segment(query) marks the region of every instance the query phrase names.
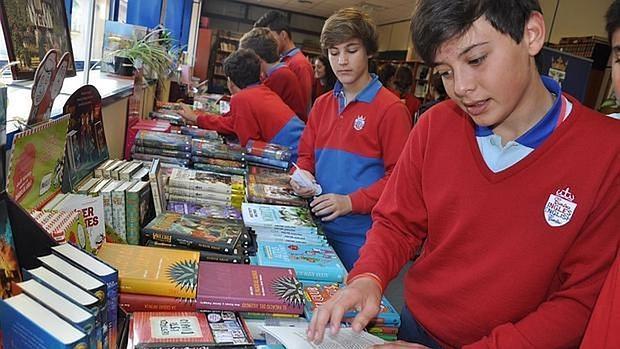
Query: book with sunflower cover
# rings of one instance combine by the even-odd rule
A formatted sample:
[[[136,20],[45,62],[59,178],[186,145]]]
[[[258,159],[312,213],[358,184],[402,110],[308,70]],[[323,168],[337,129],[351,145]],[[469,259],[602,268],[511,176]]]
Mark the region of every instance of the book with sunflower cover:
[[[197,299],[197,309],[202,310],[206,309],[215,310],[223,310],[272,313],[301,314],[303,310],[303,290],[302,285],[298,280],[294,269],[290,268],[267,267],[253,265],[210,262],[201,262],[199,270],[199,280]]]
[[[119,244],[105,243],[97,254],[100,259],[118,270],[119,278],[120,292],[150,295],[196,299],[196,290],[199,258],[200,252]]]

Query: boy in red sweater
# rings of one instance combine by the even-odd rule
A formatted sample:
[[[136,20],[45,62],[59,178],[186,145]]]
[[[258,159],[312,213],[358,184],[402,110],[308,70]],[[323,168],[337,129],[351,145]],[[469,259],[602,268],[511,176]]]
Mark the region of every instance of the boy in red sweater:
[[[316,100],[300,142],[298,166],[306,177],[319,183],[325,194],[316,197],[311,203],[312,211],[323,220],[322,225],[329,241],[348,270],[358,258],[358,252],[366,238],[366,233],[371,225],[370,213],[380,196],[405,143],[411,127],[411,119],[404,104],[378,81],[377,76],[368,72],[368,58],[376,52],[378,44],[375,26],[367,15],[357,10],[349,8],[338,11],[325,22],[321,36],[322,47],[327,51],[330,64],[338,80],[332,92],[324,94]],[[298,194],[304,196],[315,196],[314,189],[301,188],[293,179],[290,184]]]
[[[418,344],[399,342],[390,347],[473,348],[563,348],[578,347],[593,306],[616,252],[620,235],[620,123],[584,107],[577,100],[562,93],[559,83],[538,74],[534,58],[545,42],[545,25],[538,0],[471,1],[419,0],[411,23],[416,52],[440,74],[451,100],[436,104],[418,121],[373,213],[373,226],[343,290],[321,307],[308,328],[308,339],[321,342],[327,323],[335,333],[345,310],[355,308],[360,310],[351,326],[358,332],[378,313],[382,291],[412,257],[420,254],[405,276],[405,307],[401,315],[400,339]]]
[[[285,63],[279,62],[276,39],[271,33],[268,28],[255,28],[243,35],[240,41],[240,47],[253,50],[260,59],[261,71],[263,78],[262,83],[274,91],[296,114],[304,123],[307,119],[307,104],[298,80],[295,75]]]
[[[230,102],[230,112],[222,116],[212,115],[205,113],[197,114],[187,107],[182,113],[183,117],[191,123],[197,124],[201,128],[213,130],[225,134],[235,134],[243,147],[251,139],[287,146],[291,150],[293,162],[296,158],[299,139],[304,128],[304,124],[286,104],[269,88],[260,84],[260,62],[258,57],[252,50],[240,49],[231,54],[224,62],[224,71],[228,79],[228,88],[232,95]]]
[[[306,109],[310,110],[311,97],[313,78],[313,71],[312,66],[309,61],[293,41],[287,17],[281,12],[273,10],[267,12],[255,22],[254,27],[266,27],[271,30],[278,43],[278,52],[281,57],[281,61],[287,64],[297,77],[302,89],[302,95],[306,101]]]

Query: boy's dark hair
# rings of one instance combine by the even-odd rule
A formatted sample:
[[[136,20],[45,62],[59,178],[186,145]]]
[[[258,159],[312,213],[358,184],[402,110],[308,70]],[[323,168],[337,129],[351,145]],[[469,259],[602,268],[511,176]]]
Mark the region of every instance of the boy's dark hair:
[[[412,39],[416,50],[427,64],[433,65],[438,48],[447,41],[457,38],[469,30],[475,21],[484,16],[489,23],[498,31],[511,37],[515,42],[520,43],[523,38],[525,25],[533,12],[542,12],[538,0],[420,0],[417,5],[411,23]]]
[[[395,74],[396,72],[396,67],[394,64],[390,63],[384,63],[378,68],[377,73],[380,82],[385,86],[386,86]]]
[[[320,38],[321,47],[325,51],[334,46],[342,43],[354,38],[357,38],[361,40],[366,50],[368,55],[372,56],[378,51],[378,36],[375,24],[369,15],[359,9],[350,7],[341,9],[337,11],[325,21]]]
[[[611,43],[612,36],[617,29],[620,29],[620,0],[615,0],[610,6],[607,11],[605,16],[606,20],[606,30],[608,34],[609,42]]]
[[[242,89],[248,86],[260,82],[260,61],[257,55],[252,50],[248,49],[240,48],[229,55],[225,60],[223,64],[225,75],[238,87]]]
[[[254,27],[267,27],[271,30],[279,33],[284,30],[292,41],[292,37],[287,16],[283,13],[275,10],[270,10],[262,16],[254,23]]]
[[[394,83],[398,91],[402,94],[407,93],[413,84],[413,73],[410,67],[406,65],[401,65],[396,69]]]
[[[278,43],[274,36],[270,32],[269,28],[263,27],[256,27],[251,30],[242,36],[240,40],[240,47],[253,50],[259,57],[268,63],[274,63],[279,60],[278,49]]]

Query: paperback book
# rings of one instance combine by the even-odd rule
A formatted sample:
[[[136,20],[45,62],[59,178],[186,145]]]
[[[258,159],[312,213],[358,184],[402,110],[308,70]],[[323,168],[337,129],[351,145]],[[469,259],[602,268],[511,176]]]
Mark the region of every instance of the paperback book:
[[[232,206],[214,205],[204,205],[182,201],[169,201],[167,205],[167,210],[176,213],[189,215],[193,215],[210,218],[218,218],[238,220],[242,220],[242,215],[240,210]]]
[[[121,293],[119,296],[119,306],[128,313],[139,312],[190,312],[196,311],[196,299],[169,297],[148,295],[125,293]]]
[[[9,220],[6,201],[2,200],[0,203],[0,299],[8,298],[14,294],[14,283],[21,281],[20,270],[17,257],[11,224]]]
[[[221,174],[210,172],[185,169],[173,169],[173,170],[168,180],[168,186],[173,187],[182,188],[192,190],[208,191],[227,194],[237,193],[242,195],[244,192],[244,178],[240,176]]]
[[[224,166],[208,164],[197,162],[196,156],[192,156],[193,165],[194,169],[198,170],[207,171],[225,174],[230,174],[244,176],[247,172],[245,168],[229,167],[224,167]]]
[[[192,139],[192,153],[199,156],[238,161],[244,161],[245,155],[245,149],[242,147],[237,145],[225,144],[215,141],[196,139]]]
[[[305,207],[298,207],[275,205],[270,205],[251,203],[242,203],[242,209],[243,219],[246,226],[254,228],[268,228],[277,231],[280,227],[284,231],[288,231],[291,227],[295,231],[312,233],[316,234],[317,228],[314,222],[309,208]]]
[[[188,151],[192,151],[192,141],[191,137],[184,135],[151,131],[145,130],[139,130],[134,141],[135,145],[147,147],[161,148],[173,150]]]
[[[245,254],[245,250],[241,250],[238,248],[234,248],[231,254],[219,253],[214,251],[202,250],[197,250],[200,254],[200,261],[207,261],[224,263],[243,264],[250,264],[250,260],[249,256]],[[149,239],[145,241],[144,245],[149,246],[167,248],[196,251],[196,250],[186,246],[178,245],[170,243],[155,241]]]

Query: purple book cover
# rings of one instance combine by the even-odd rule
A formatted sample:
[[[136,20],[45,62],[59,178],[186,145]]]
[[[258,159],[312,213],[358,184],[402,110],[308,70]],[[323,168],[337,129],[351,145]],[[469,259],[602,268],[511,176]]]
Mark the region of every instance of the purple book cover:
[[[301,314],[303,310],[303,286],[297,279],[294,269],[290,268],[269,267],[243,264],[234,264],[211,262],[201,262],[199,269],[197,304],[198,309],[242,311],[276,313]]]

